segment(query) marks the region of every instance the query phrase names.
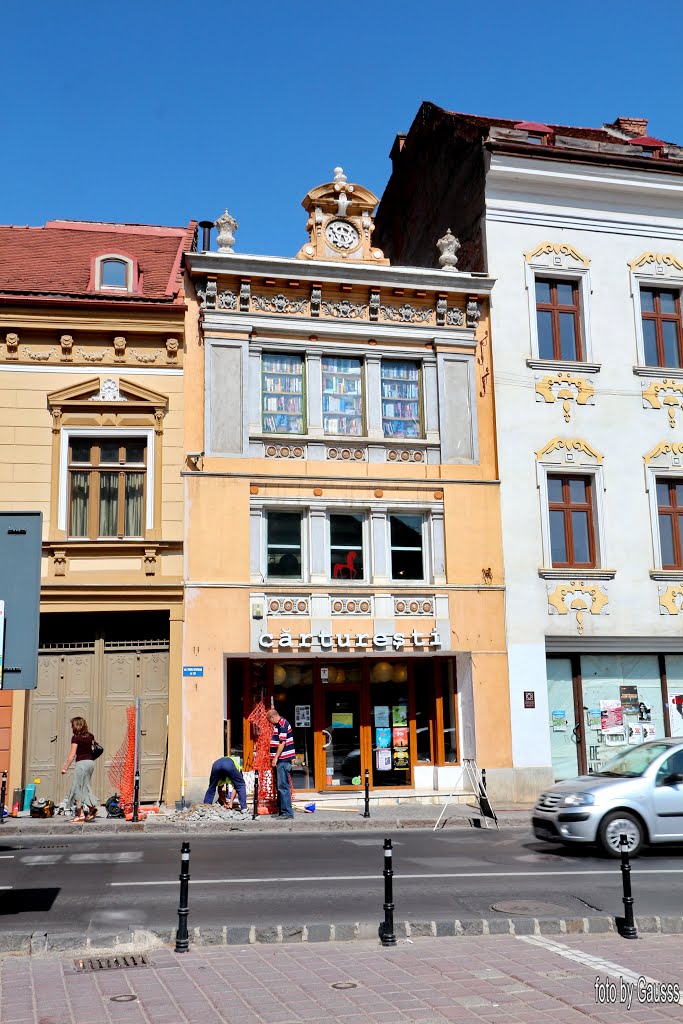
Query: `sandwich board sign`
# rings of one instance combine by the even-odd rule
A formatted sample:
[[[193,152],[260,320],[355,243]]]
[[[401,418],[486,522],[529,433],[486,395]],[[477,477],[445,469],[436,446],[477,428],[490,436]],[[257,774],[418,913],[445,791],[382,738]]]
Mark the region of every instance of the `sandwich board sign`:
[[[34,689],[37,685],[40,606],[40,583],[42,532],[42,512],[0,512],[0,606],[2,610],[2,629],[0,633],[0,688],[7,690]]]

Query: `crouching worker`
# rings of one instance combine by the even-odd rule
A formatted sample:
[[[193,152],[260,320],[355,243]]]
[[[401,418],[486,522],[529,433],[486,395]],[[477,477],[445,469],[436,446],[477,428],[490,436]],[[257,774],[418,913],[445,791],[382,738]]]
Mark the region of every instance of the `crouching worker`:
[[[247,810],[247,800],[245,780],[243,774],[231,757],[224,757],[215,761],[212,766],[208,788],[204,797],[204,804],[212,804],[216,795],[216,791],[218,788],[218,800],[221,805],[229,809],[234,805],[235,794],[239,800],[240,810]],[[228,801],[226,790],[228,783],[232,783],[234,791]]]

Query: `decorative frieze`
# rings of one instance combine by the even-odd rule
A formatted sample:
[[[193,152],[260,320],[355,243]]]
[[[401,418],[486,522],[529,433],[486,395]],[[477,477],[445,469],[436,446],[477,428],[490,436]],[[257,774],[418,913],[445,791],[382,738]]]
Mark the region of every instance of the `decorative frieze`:
[[[45,362],[49,361],[51,356],[56,352],[55,348],[53,347],[43,350],[34,350],[27,346],[24,346],[23,352],[31,361]]]
[[[480,301],[475,297],[470,297],[467,302],[466,311],[466,327],[470,329],[476,329],[478,325],[481,314]]]
[[[267,600],[268,616],[310,616],[310,596],[303,597],[290,595],[278,596],[270,595]]]
[[[266,458],[289,459],[299,460],[305,458],[305,448],[300,445],[272,444],[265,444],[264,454]]]
[[[568,267],[575,263],[587,268],[591,261],[586,258],[574,247],[568,243],[555,243],[546,241],[541,243],[534,249],[524,254],[526,261],[530,263],[541,261],[555,267]]]
[[[251,288],[251,283],[247,280],[243,280],[240,285],[239,300],[239,306],[240,312],[249,312],[250,308]]]
[[[61,356],[60,354],[61,361],[66,361],[64,362],[72,361],[73,337],[65,334],[60,337],[60,346]]]
[[[420,597],[416,596],[404,597],[397,597],[393,597],[394,613],[397,616],[433,616],[435,608],[434,597]]]
[[[90,352],[78,346],[77,351],[82,360],[89,363],[102,362],[107,354],[106,350]]]
[[[238,299],[237,294],[230,290],[223,290],[218,295],[217,305],[219,309],[233,310],[233,311],[237,309]]]
[[[536,453],[538,460],[556,463],[581,464],[601,464],[603,460],[603,455],[593,448],[583,438],[569,438],[555,437]]]
[[[282,293],[279,293],[273,296],[266,296],[256,294],[252,295],[252,301],[254,309],[264,312],[270,312],[283,314],[299,314],[307,311],[307,301],[305,298],[293,299]]]
[[[552,404],[558,401],[562,403],[565,422],[570,422],[572,402],[583,406],[593,404],[594,394],[594,387],[582,377],[573,374],[569,372],[559,372],[542,377],[537,377],[536,389],[536,400]]]
[[[156,548],[145,548],[142,562],[144,570],[146,576],[155,576],[157,572],[157,552]]]
[[[683,580],[667,585],[658,587],[659,595],[659,609],[661,615],[676,615],[680,614],[683,607]]]
[[[548,608],[549,614],[558,614],[562,616],[571,614],[575,615],[577,631],[581,635],[584,630],[584,618],[586,613],[593,615],[602,615],[609,614],[609,598],[605,588],[597,584],[576,579],[553,585],[548,585]]]
[[[217,298],[217,282],[215,278],[208,278],[206,284],[203,306],[208,309],[215,309]]]
[[[423,463],[425,460],[425,453],[422,449],[405,448],[401,449],[388,449],[386,455],[387,461],[393,463],[404,462]]]
[[[320,317],[322,294],[322,285],[312,285],[311,289],[310,304],[310,315],[313,317]]]
[[[352,616],[356,615],[365,616],[372,616],[373,612],[372,597],[362,596],[357,596],[333,597],[331,600],[331,615],[337,615]]]
[[[662,469],[677,468],[682,465],[683,453],[683,443],[669,442],[660,442],[648,453],[644,457],[645,464],[649,466],[654,463],[656,468]]]
[[[116,336],[114,339],[114,358],[116,362],[121,362],[125,361],[126,347],[126,338],[123,336]]]
[[[166,339],[166,354],[167,362],[176,362],[179,349],[179,342],[177,338],[170,337]]]
[[[369,317],[370,321],[375,322],[379,320],[380,302],[380,293],[379,289],[371,289],[370,293],[369,310]]]
[[[5,339],[6,345],[6,358],[9,360],[14,360],[18,359],[18,352],[19,338],[18,333],[8,332]]]
[[[409,302],[400,306],[386,305],[380,305],[380,313],[383,320],[387,321],[405,323],[423,323],[431,320],[434,315],[434,310],[430,308],[421,308],[412,306]]]
[[[326,449],[326,456],[328,460],[339,461],[363,461],[367,460],[367,453],[366,449],[358,447],[343,447],[331,446]]]
[[[659,409],[666,407],[670,427],[674,428],[676,424],[676,412],[683,407],[683,380],[665,379],[652,381],[642,384],[643,391],[642,396],[644,408]]]
[[[465,320],[465,314],[462,309],[455,307],[447,310],[446,315],[446,326],[463,327]]]
[[[67,568],[67,560],[66,551],[63,549],[55,549],[53,552],[53,559],[52,557],[54,576],[65,576]]]
[[[326,301],[322,303],[322,307],[324,315],[331,317],[346,319],[361,319],[365,318],[368,308],[365,304],[353,303],[347,299],[342,299],[336,302],[330,302]]]
[[[118,383],[113,379],[109,378],[100,382],[100,388],[99,392],[89,397],[88,401],[109,402],[124,402],[127,400],[125,396],[121,395]]]
[[[141,352],[131,348],[131,355],[135,361],[141,364],[152,364],[156,362],[159,356],[159,351]]]
[[[629,267],[631,271],[641,271],[645,269],[653,271],[656,275],[666,275],[667,271],[672,272],[678,277],[683,271],[683,265],[676,257],[671,254],[656,253],[652,251],[647,251],[642,254],[635,260],[629,263]]]

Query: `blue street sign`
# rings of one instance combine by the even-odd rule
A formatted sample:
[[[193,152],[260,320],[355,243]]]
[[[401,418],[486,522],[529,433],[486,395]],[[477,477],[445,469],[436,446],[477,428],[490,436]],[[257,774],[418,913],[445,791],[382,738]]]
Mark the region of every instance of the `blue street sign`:
[[[183,677],[203,677],[204,673],[204,666],[183,666]]]

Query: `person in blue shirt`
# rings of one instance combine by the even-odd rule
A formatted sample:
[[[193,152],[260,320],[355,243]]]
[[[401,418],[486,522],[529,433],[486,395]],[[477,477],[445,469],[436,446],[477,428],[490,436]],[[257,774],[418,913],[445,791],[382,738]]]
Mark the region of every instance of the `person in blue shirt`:
[[[212,804],[216,795],[216,791],[218,787],[218,800],[221,805],[230,808],[234,803],[234,795],[229,804],[226,798],[225,791],[228,782],[231,782],[239,800],[241,811],[247,811],[247,800],[245,780],[242,772],[231,757],[223,757],[213,763],[210,776],[209,785],[203,800],[204,804]]]

